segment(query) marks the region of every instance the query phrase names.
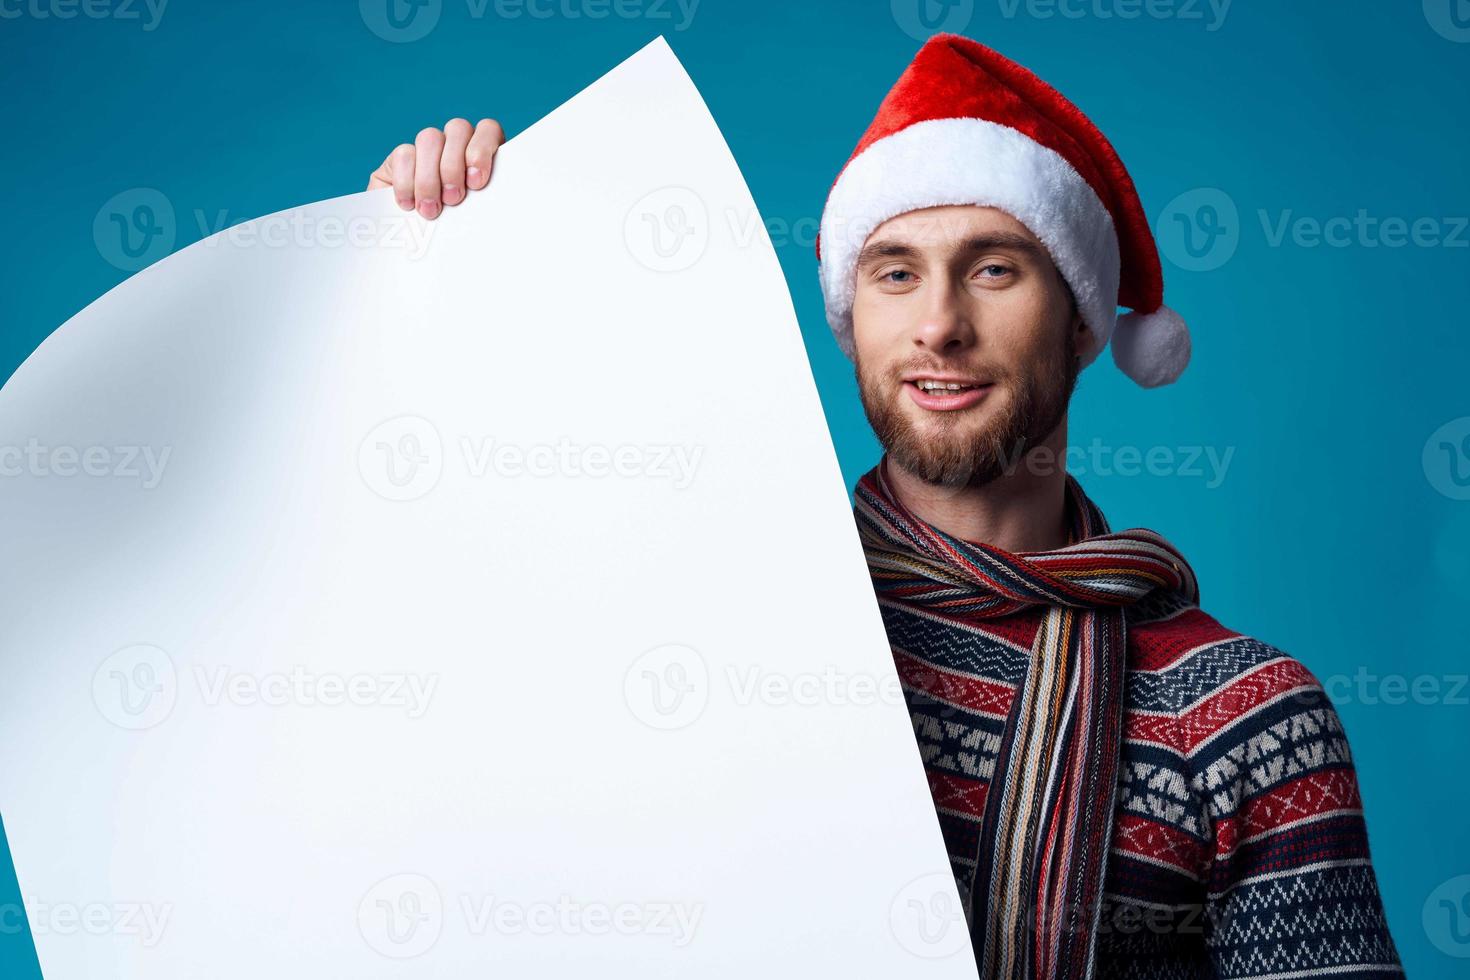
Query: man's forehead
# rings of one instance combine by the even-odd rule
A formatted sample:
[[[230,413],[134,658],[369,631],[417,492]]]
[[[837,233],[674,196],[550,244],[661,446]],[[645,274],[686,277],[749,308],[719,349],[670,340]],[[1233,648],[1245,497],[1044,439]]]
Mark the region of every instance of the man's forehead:
[[[947,206],[908,212],[884,222],[870,235],[856,258],[855,267],[860,268],[889,257],[917,257],[924,252],[948,258],[972,252],[1003,249],[1031,256],[1038,261],[1051,262],[1050,255],[1046,248],[1023,224],[1004,212],[994,208],[974,206]]]
[[[1037,239],[1023,223],[999,208],[979,205],[946,205],[908,211],[888,219],[876,227],[870,235],[868,241],[884,238],[902,240],[917,245],[940,245],[961,241],[982,232],[1007,232],[1037,243]]]

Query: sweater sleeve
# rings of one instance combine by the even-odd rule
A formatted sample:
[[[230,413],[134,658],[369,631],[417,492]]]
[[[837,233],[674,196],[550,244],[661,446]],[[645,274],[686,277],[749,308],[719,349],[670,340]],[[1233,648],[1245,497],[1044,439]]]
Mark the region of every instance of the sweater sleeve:
[[[1357,979],[1403,975],[1400,960],[1389,932],[1370,856],[1367,832],[1355,770],[1341,720],[1317,679],[1298,661],[1255,640],[1257,651],[1245,668],[1192,709],[1195,789],[1203,796],[1213,842],[1206,869],[1205,945],[1216,976],[1223,978],[1339,976]]]

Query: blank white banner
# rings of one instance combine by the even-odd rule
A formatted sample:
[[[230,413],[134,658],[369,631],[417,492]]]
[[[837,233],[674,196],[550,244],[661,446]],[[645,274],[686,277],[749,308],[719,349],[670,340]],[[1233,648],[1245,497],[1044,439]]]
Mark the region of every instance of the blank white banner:
[[[0,735],[0,806],[46,977],[151,980],[298,978],[973,976],[974,965],[935,815],[783,275],[738,168],[691,80],[660,38],[500,149],[490,187],[432,224],[398,210],[389,191],[358,194],[269,216],[195,243],[116,287],[51,335],[0,392]]]

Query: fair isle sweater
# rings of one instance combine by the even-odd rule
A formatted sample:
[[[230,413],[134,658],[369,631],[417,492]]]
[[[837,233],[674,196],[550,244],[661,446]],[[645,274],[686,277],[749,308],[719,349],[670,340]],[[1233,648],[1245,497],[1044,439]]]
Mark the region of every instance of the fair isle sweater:
[[[1108,860],[1096,958],[1097,978],[1365,978],[1402,975],[1371,864],[1364,814],[1349,748],[1339,717],[1317,680],[1299,661],[1258,640],[1232,632],[1175,593],[1157,593],[1128,609],[1125,726],[1112,847]],[[961,898],[967,898],[975,872],[982,818],[1002,733],[1043,612],[1039,608],[972,626],[936,628],[929,615],[886,603],[879,600]],[[952,640],[962,627],[969,642]]]

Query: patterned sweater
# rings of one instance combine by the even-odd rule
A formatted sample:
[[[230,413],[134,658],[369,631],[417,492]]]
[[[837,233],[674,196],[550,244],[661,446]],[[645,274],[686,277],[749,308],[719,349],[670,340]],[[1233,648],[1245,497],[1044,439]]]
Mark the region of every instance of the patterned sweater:
[[[1363,811],[1348,744],[1338,716],[1318,681],[1300,662],[1265,643],[1230,631],[1175,593],[1157,593],[1129,608],[1125,725],[1113,842],[1108,864],[1097,954],[1097,977],[1360,978],[1402,975],[1372,869]],[[1042,614],[1038,609],[986,622],[984,630],[965,627],[973,642],[958,643],[925,615],[891,605],[879,600],[955,876],[965,898],[975,874],[979,830],[1004,726]]]

